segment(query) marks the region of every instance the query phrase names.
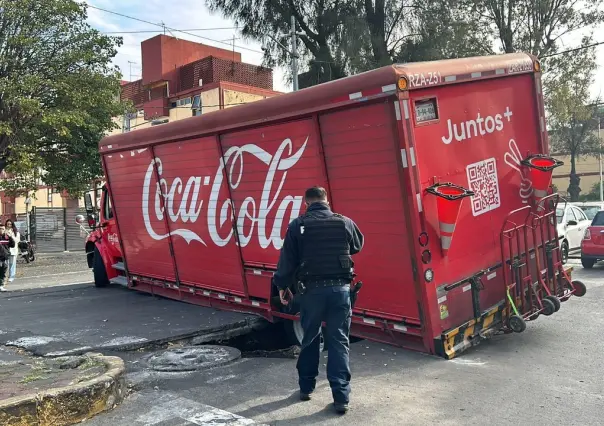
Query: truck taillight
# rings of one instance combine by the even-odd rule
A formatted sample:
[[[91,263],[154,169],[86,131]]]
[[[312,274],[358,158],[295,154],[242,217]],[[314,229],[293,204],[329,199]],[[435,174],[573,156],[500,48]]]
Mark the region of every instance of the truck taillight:
[[[583,239],[585,240],[589,240],[591,239],[591,235],[590,230],[591,229],[587,228],[584,234]]]

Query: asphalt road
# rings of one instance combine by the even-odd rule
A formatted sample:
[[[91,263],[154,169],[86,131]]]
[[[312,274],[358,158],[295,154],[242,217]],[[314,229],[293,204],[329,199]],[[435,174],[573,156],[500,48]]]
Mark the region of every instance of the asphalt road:
[[[129,380],[136,392],[114,411],[86,422],[91,426],[140,425],[239,425],[260,423],[274,425],[427,425],[431,424],[448,425],[601,425],[604,417],[604,383],[602,371],[604,345],[601,340],[604,323],[604,265],[600,264],[590,272],[577,265],[573,277],[586,283],[589,292],[582,298],[573,298],[562,305],[562,310],[550,317],[543,317],[529,324],[525,333],[497,336],[451,361],[365,341],[351,345],[351,364],[353,372],[351,410],[345,417],[339,417],[330,410],[331,397],[324,370],[312,402],[298,402],[295,360],[284,358],[245,358],[226,366],[195,373],[155,373],[141,367],[140,354],[132,353],[123,354],[130,369]]]

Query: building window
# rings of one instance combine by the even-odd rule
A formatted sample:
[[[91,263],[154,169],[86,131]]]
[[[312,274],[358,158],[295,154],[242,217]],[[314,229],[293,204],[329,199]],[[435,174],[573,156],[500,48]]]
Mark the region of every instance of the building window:
[[[171,108],[176,108],[177,106],[177,102],[171,102]]]
[[[198,116],[202,114],[202,108],[200,95],[197,95],[193,97],[192,108],[192,115],[194,116]]]
[[[177,102],[177,106],[182,106],[189,105],[193,102],[192,101],[191,97],[186,97],[188,98],[179,99]]]

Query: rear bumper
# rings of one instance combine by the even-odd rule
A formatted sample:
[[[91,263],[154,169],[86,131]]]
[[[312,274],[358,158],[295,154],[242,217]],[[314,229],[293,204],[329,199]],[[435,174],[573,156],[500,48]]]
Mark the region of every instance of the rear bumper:
[[[503,327],[504,312],[506,305],[504,300],[483,313],[480,318],[473,319],[458,327],[450,330],[442,334],[440,338],[435,340],[435,349],[438,355],[447,359],[451,359],[473,346],[479,344],[482,339],[489,337]]]
[[[604,259],[604,246],[600,245],[590,244],[583,243],[581,247],[581,257],[588,259]]]
[[[507,306],[505,300],[501,302],[485,311],[480,317],[471,320],[457,327],[444,332],[439,338],[435,339],[435,350],[436,354],[450,360],[471,347],[478,345],[481,341],[490,337],[503,328],[504,323],[507,319],[506,310]],[[564,269],[570,279],[573,270],[573,266],[566,266]]]

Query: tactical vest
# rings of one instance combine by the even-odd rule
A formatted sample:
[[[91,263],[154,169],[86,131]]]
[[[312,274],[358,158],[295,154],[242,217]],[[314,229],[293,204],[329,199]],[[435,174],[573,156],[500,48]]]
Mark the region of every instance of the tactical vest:
[[[328,218],[318,218],[308,213],[300,218],[301,246],[300,250],[301,256],[301,266],[297,278],[303,282],[327,279],[352,279],[354,264],[350,255],[348,237],[343,216],[336,214]]]

